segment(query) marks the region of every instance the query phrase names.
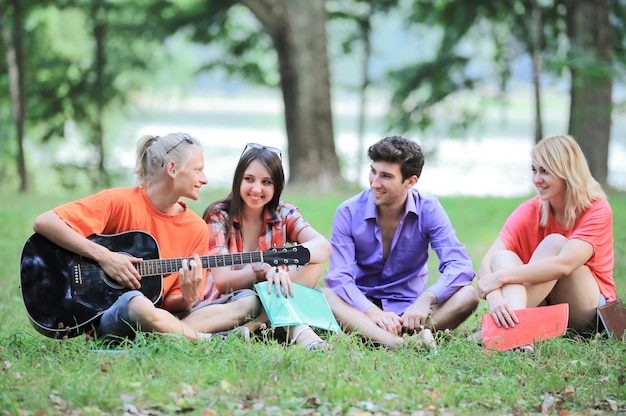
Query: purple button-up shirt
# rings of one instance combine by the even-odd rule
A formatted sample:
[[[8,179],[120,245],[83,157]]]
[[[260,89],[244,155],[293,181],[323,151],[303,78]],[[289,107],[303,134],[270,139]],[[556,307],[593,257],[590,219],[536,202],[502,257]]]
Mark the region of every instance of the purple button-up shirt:
[[[440,260],[439,272],[441,276],[427,289],[435,294],[439,305],[444,302],[461,287],[472,283],[475,274],[464,245],[460,243],[446,213],[436,197],[420,193],[416,188],[409,189],[404,213],[398,225],[387,259],[383,260],[382,236],[377,217],[377,208],[373,202],[371,190],[366,190],[342,203],[336,210],[331,237],[332,252],[328,272],[325,278],[326,286],[333,290],[346,302],[362,312],[379,303],[384,310],[402,315],[407,307],[411,305],[424,290],[428,279],[427,263],[430,245]]]

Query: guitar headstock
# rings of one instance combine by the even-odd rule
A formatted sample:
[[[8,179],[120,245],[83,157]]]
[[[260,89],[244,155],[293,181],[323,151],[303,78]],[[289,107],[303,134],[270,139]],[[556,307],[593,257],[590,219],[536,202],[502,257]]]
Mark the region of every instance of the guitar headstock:
[[[273,266],[289,265],[304,266],[310,261],[310,253],[308,249],[300,244],[295,246],[285,247],[276,247],[263,252],[263,262]]]

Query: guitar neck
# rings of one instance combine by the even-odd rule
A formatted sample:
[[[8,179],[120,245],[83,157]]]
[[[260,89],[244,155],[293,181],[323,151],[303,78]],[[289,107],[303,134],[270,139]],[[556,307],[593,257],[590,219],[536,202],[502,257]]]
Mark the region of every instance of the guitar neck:
[[[263,252],[257,251],[253,252],[235,253],[231,254],[200,256],[203,269],[263,262]],[[182,267],[182,262],[184,259],[191,260],[193,257],[184,257],[186,258],[157,259],[145,260],[135,266],[141,276],[165,275],[179,271]]]

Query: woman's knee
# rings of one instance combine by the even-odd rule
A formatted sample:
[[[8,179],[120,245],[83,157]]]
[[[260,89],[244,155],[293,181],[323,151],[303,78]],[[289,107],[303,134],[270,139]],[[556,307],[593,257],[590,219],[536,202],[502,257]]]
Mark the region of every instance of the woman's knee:
[[[504,268],[522,264],[523,263],[517,254],[512,251],[508,250],[499,250],[494,252],[491,261],[491,265],[493,270],[498,270]]]
[[[535,251],[536,252],[540,251],[545,252],[549,254],[554,255],[558,254],[564,245],[567,241],[566,237],[562,235],[557,233],[553,233],[546,236],[540,243]]]

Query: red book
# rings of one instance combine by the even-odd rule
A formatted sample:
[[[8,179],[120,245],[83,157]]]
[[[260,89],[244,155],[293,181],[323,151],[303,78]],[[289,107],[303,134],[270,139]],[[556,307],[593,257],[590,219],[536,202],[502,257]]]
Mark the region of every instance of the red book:
[[[503,351],[564,335],[567,328],[569,307],[567,303],[553,305],[531,308],[520,309],[515,311],[519,321],[514,327],[504,328],[496,325],[491,314],[486,314],[482,316],[482,345],[488,350],[494,349],[499,351]]]

